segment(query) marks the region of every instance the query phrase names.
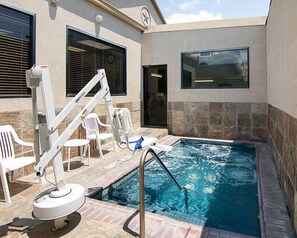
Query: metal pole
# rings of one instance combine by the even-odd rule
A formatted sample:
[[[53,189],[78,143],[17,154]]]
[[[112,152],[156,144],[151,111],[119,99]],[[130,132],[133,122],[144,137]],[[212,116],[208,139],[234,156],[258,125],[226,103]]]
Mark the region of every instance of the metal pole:
[[[166,173],[179,190],[184,190],[186,210],[187,208],[188,210],[188,198],[187,189],[183,187],[182,188],[166,167],[152,148],[148,148],[143,152],[140,160],[139,171],[139,184],[140,204],[140,238],[145,238],[145,201],[144,180],[144,170],[145,159],[149,152],[152,155],[153,159],[157,160],[158,163],[161,167]]]
[[[164,164],[157,155],[154,150],[151,149],[149,152],[153,155],[154,158],[166,173],[170,179],[171,179],[178,189],[181,190],[183,189],[179,184],[177,181],[170,172]]]
[[[32,107],[33,119],[34,137],[34,154],[36,159],[36,163],[38,163],[40,160],[39,142],[39,126],[38,117],[37,100],[37,91],[36,87],[31,89],[32,91]]]
[[[144,187],[144,167],[145,159],[148,153],[149,149],[146,149],[143,153],[141,159],[140,158],[139,173],[139,180],[140,204],[140,238],[145,238],[145,205],[144,192],[145,194]]]

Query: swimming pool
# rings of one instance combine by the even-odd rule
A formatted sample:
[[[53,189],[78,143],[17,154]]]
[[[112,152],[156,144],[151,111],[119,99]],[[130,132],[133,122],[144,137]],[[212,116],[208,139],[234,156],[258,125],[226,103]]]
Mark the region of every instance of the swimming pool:
[[[158,164],[154,161],[147,164],[145,170],[145,205],[146,211],[153,212],[180,220],[188,222],[207,226],[254,236],[260,236],[257,182],[256,171],[256,157],[255,148],[248,146],[220,144],[211,144],[195,140],[183,139],[174,145],[174,148],[171,152],[163,153],[159,156],[163,162],[179,183],[182,186],[187,188],[188,192],[188,210],[186,207],[183,192],[178,190]],[[134,172],[107,188],[103,193],[102,200],[127,206],[138,208],[139,202],[139,176],[137,171]]]

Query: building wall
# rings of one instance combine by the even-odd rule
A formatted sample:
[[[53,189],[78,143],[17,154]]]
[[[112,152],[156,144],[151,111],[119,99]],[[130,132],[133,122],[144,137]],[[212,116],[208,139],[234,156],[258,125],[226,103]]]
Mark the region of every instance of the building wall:
[[[268,140],[276,165],[280,183],[286,195],[288,209],[294,224],[295,230],[297,230],[297,182],[296,180],[297,168],[297,96],[296,92],[297,86],[297,57],[297,33],[296,28],[297,20],[296,16],[297,2],[293,0],[283,1],[272,0],[267,25],[267,92],[268,114]]]
[[[283,1],[272,0],[271,6],[267,23],[267,88],[268,86],[267,95],[268,103],[286,112],[296,118],[297,116],[297,109],[296,105],[297,101],[297,96],[296,92],[297,84],[297,70],[296,66],[297,60],[296,56],[297,54],[297,33],[296,29],[297,19],[296,14],[297,2],[293,0]]]
[[[146,6],[150,13],[151,17],[151,25],[157,25],[162,24],[162,22],[153,5],[151,1],[149,0],[136,0],[138,1],[132,0],[120,0],[122,1],[114,0],[107,0],[108,4],[109,3],[136,21],[141,24],[143,24],[141,17],[141,9]]]
[[[127,106],[132,112],[132,120],[138,128],[140,124],[140,106],[141,64],[141,31],[121,21],[115,17],[97,7],[88,1],[83,0],[60,1],[57,7],[52,7],[49,1],[45,0],[3,0],[1,3],[21,11],[36,15],[36,60],[35,64],[39,65],[44,64],[49,65],[50,74],[56,110],[58,112],[65,107],[72,97],[66,97],[66,49],[67,25],[78,30],[120,46],[126,48],[127,58],[127,96],[112,96],[113,103],[118,106]],[[0,98],[0,121],[1,125],[10,124],[16,129],[20,137],[29,141],[33,141],[32,128],[32,112],[31,98]],[[60,127],[60,132],[67,126],[81,108],[88,102],[90,98],[84,98],[82,102],[63,123]],[[106,112],[102,101],[95,109],[105,122]],[[100,25],[95,22],[95,16],[98,14],[102,15],[104,19]],[[39,92],[38,97],[38,105],[42,107],[42,98]],[[73,137],[81,136],[81,132],[77,130]]]
[[[60,1],[57,8],[50,7],[49,1],[32,0],[28,1],[16,0],[4,0],[3,3],[31,13],[36,14],[36,64],[45,64],[49,65],[56,107],[64,107],[72,98],[66,98],[66,26],[70,26],[78,30],[99,38],[121,46],[127,48],[127,96],[119,96],[113,97],[114,102],[140,102],[139,95],[141,71],[140,65],[141,55],[141,32],[114,17],[91,4],[86,1],[75,0],[69,1]],[[20,106],[19,99],[1,99],[0,102],[1,111],[11,111],[16,109],[31,110],[31,99],[22,99],[24,105]],[[102,15],[104,19],[100,25],[95,23],[95,16],[98,14]]]
[[[207,22],[181,24],[162,26],[155,26],[150,28],[148,32],[144,33],[142,47],[142,65],[167,65],[168,91],[168,127],[170,132],[174,134],[192,136],[233,139],[248,139],[261,140],[265,141],[267,137],[267,129],[266,80],[266,43],[265,18],[258,18],[256,19],[234,20],[227,20]],[[184,52],[236,48],[240,48],[249,47],[249,72],[250,88],[246,89],[181,89],[181,53]]]

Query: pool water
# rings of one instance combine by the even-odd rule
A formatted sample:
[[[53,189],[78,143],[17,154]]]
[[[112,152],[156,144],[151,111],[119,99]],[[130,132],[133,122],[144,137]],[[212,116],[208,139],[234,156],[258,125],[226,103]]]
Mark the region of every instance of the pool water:
[[[153,212],[180,220],[188,222],[207,226],[253,236],[260,237],[257,182],[256,173],[256,157],[255,148],[247,146],[216,144],[209,144],[194,140],[184,139],[175,144],[173,150],[159,155],[162,161],[181,186],[187,188],[188,192],[188,210],[185,204],[185,197],[183,191],[179,191],[156,161],[148,163],[145,168],[145,207],[146,211]],[[102,200],[114,203],[128,206],[138,208],[139,204],[139,177],[138,170],[110,187],[104,191]]]

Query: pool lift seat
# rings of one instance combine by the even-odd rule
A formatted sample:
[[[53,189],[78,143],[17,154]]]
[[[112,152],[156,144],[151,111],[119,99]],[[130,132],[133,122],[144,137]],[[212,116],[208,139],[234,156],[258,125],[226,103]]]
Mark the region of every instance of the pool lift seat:
[[[112,129],[114,134],[114,137],[120,148],[127,148],[135,153],[138,150],[147,147],[151,147],[152,149],[166,151],[170,151],[172,148],[172,146],[158,144],[157,142],[157,138],[151,137],[147,137],[138,135],[134,135],[133,126],[130,114],[130,111],[126,108],[115,108],[114,111],[114,115],[112,121],[113,121],[112,125]]]

